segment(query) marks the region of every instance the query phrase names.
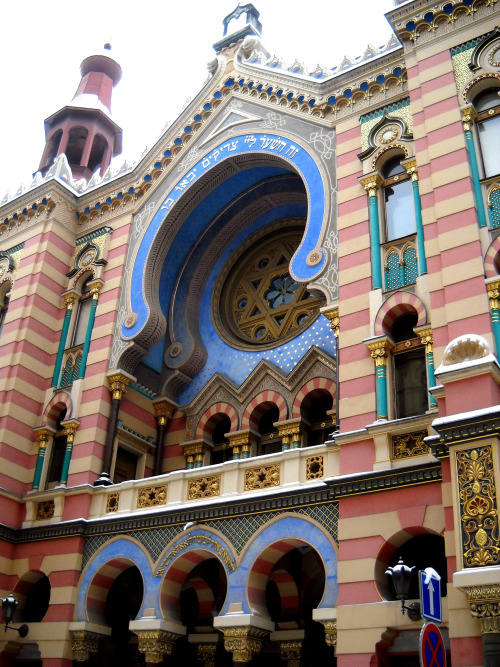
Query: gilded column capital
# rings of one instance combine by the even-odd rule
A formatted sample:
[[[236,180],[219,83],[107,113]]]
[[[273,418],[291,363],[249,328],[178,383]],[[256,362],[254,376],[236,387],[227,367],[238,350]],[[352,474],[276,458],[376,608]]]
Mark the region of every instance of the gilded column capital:
[[[73,656],[73,660],[79,662],[86,662],[91,658],[91,654],[97,653],[102,636],[98,633],[82,629],[83,630],[70,630],[72,643],[71,645]]]
[[[113,399],[121,400],[123,394],[126,393],[128,385],[133,381],[133,377],[120,371],[117,371],[107,376],[110,394],[111,392]]]
[[[75,434],[80,424],[80,420],[73,419],[61,422],[61,426],[63,426],[65,435],[66,435],[69,442],[72,442]]]
[[[264,638],[267,636],[268,632],[251,626],[241,626],[235,627],[220,628],[224,635],[225,650],[233,654],[233,660],[235,663],[242,662],[251,662],[254,653],[258,653],[261,651]]]
[[[383,182],[383,178],[381,176],[378,172],[371,172],[371,173],[358,178],[358,180],[367,192],[370,197],[377,195],[377,192]]]
[[[330,328],[333,332],[336,339],[338,339],[339,335],[340,328],[339,307],[335,305],[335,307],[323,310],[322,314],[326,316],[329,321]]]
[[[160,425],[165,425],[172,417],[175,411],[177,406],[171,402],[165,399],[161,399],[153,402],[155,417]]]
[[[159,629],[152,630],[136,630],[134,631],[138,638],[138,646],[139,652],[144,654],[146,663],[163,663],[165,655],[171,655],[175,642],[179,635],[174,633]]]
[[[281,659],[286,662],[287,667],[300,667],[300,663],[302,644],[302,640],[287,640],[283,641],[280,641],[279,644]]]
[[[78,300],[79,296],[75,291],[68,291],[62,295],[67,310],[72,310],[75,302],[76,301]]]
[[[375,361],[376,366],[386,366],[388,357],[390,352],[394,346],[392,342],[387,339],[381,339],[379,340],[365,343],[367,348],[370,352],[371,356]]]
[[[494,279],[496,280],[491,280],[486,283],[488,296],[490,303],[490,310],[496,310],[500,309],[500,280]]]
[[[467,596],[472,617],[480,621],[481,629],[482,634],[500,633],[500,583],[474,586],[467,586],[459,589]]]
[[[197,646],[197,660],[202,663],[204,667],[214,667],[215,663],[215,656],[217,645],[217,643],[198,643]]]
[[[98,300],[100,293],[101,290],[104,284],[104,282],[100,279],[96,279],[88,283],[88,286],[93,300]]]
[[[412,181],[418,181],[418,171],[415,157],[410,158],[410,159],[402,161],[402,165],[410,176]]]
[[[429,327],[422,329],[414,331],[418,336],[420,340],[421,344],[425,345],[425,349],[426,353],[432,352],[433,346],[433,336],[432,329]]]
[[[463,126],[464,131],[470,131],[474,120],[476,116],[476,113],[472,105],[461,109],[461,113]]]
[[[283,422],[275,422],[274,424],[282,441],[283,449],[289,448],[290,444],[294,442],[300,443],[300,438],[302,423],[301,419],[297,419],[293,420],[287,420]]]
[[[46,447],[48,440],[55,434],[56,430],[50,427],[43,426],[33,429],[36,434],[36,439],[40,447],[42,448]]]
[[[325,629],[325,641],[327,645],[332,647],[336,650],[337,638],[337,619],[328,620],[320,621],[323,625]]]

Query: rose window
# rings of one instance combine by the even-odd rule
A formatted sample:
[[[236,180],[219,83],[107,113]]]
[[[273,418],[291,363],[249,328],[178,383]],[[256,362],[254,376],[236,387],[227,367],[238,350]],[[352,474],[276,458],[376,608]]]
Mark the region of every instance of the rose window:
[[[216,328],[221,336],[232,345],[245,349],[260,347],[272,347],[291,339],[306,329],[318,315],[324,299],[308,291],[306,286],[296,281],[289,272],[289,265],[303,235],[303,230],[290,225],[288,231],[282,232],[285,222],[269,231],[255,235],[232,256],[216,285],[212,307],[212,311]]]

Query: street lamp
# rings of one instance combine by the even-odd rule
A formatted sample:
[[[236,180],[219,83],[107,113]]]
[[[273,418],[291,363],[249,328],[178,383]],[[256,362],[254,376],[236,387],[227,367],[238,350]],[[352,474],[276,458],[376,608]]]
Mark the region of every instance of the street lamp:
[[[405,565],[401,557],[395,567],[388,567],[385,574],[392,577],[397,599],[401,600],[402,607],[401,611],[404,616],[405,610],[408,612],[408,617],[413,621],[417,621],[421,619],[419,602],[415,602],[406,607],[404,602],[409,599],[409,592],[412,573],[415,567],[409,567]]]
[[[12,591],[7,598],[0,598],[2,605],[3,621],[5,624],[5,632],[9,629],[16,630],[21,638],[25,638],[29,631],[28,625],[24,624],[17,628],[9,625],[13,618],[15,612],[19,603],[19,601],[13,597]]]

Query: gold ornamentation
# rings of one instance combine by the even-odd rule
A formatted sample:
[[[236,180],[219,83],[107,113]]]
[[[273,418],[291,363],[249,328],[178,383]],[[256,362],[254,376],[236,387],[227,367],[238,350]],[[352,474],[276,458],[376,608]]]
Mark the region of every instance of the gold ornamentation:
[[[109,390],[112,394],[113,399],[121,400],[123,394],[126,393],[128,385],[131,383],[131,379],[119,372],[109,376],[108,377]]]
[[[276,426],[278,430],[278,433],[282,441],[282,445],[284,450],[289,449],[291,444],[300,442],[301,420],[298,420],[290,423],[290,422],[281,424],[277,422]]]
[[[137,505],[137,508],[146,508],[165,504],[167,495],[167,485],[165,485],[146,487],[139,490]]]
[[[366,342],[366,346],[370,352],[371,356],[375,361],[375,366],[386,366],[388,357],[393,345],[388,339],[383,339],[375,342],[367,343]]]
[[[74,437],[80,423],[78,420],[69,420],[61,423],[64,429],[64,434],[66,435],[68,443],[73,443]]]
[[[258,653],[261,651],[263,640],[268,633],[258,628],[247,626],[245,627],[237,627],[221,628],[224,635],[225,650],[233,654],[233,660],[235,663],[240,662],[251,662],[254,653]]]
[[[203,663],[204,667],[214,667],[215,663],[215,656],[217,645],[216,643],[198,643],[197,646],[197,660],[202,663]]]
[[[93,653],[97,653],[99,646],[99,642],[102,637],[100,634],[84,630],[70,630],[72,642],[71,646],[73,655],[73,660],[79,662],[84,662],[88,661]]]
[[[475,117],[476,113],[473,107],[469,106],[470,107],[462,108],[461,112],[463,127],[464,131],[470,131]]]
[[[260,489],[280,485],[280,465],[277,464],[267,466],[257,467],[245,470],[245,491]]]
[[[471,71],[469,67],[474,47],[463,51],[452,56],[452,63],[457,87],[457,91],[461,90],[471,75]]]
[[[213,539],[208,535],[196,533],[197,534],[191,534],[186,538],[176,543],[173,547],[162,560],[155,572],[155,577],[162,577],[169,566],[178,558],[182,551],[194,545],[198,548],[207,547],[213,552],[217,554],[219,558],[231,573],[235,571],[235,563],[226,549],[221,543]]]
[[[46,448],[47,443],[49,439],[53,436],[54,432],[53,429],[41,428],[36,430],[36,438],[39,444],[39,448],[42,449]]]
[[[119,507],[119,502],[120,492],[114,492],[107,495],[106,508],[106,513],[117,512]]]
[[[480,621],[482,634],[500,633],[500,583],[498,584],[483,585],[460,588],[467,596],[469,603],[471,615]]]
[[[381,120],[381,116],[379,115],[362,123],[361,124],[361,136],[362,150],[363,152],[369,148],[370,148],[369,138],[374,127],[379,124]],[[392,109],[390,112],[390,118],[400,118],[404,123],[406,127],[406,133],[411,134],[413,133],[413,119],[410,110],[410,105],[408,104],[398,109]],[[397,127],[395,123],[394,124],[386,125],[377,133],[377,139],[388,130]],[[386,144],[396,140],[400,137],[396,136],[388,141],[380,141],[381,144]]]
[[[425,430],[421,431],[397,435],[392,438],[392,460],[400,460],[422,455],[429,454],[429,449],[423,439],[429,434]]]
[[[202,478],[190,479],[189,484],[188,499],[192,500],[216,496],[220,495],[221,474],[217,475],[207,476]]]
[[[391,143],[399,138],[400,131],[400,127],[395,124],[390,124],[382,127],[377,134],[375,138],[375,143],[378,145],[386,145]]]
[[[463,558],[464,567],[478,567],[496,565],[500,564],[500,538],[493,462],[491,445],[482,447],[456,452],[457,475],[459,488],[459,508],[461,517]]]
[[[163,399],[153,403],[154,412],[157,420],[160,425],[166,425],[172,417],[175,410],[175,406],[166,400]]]
[[[337,638],[337,620],[329,620],[327,621],[319,621],[324,625],[325,631],[325,641],[328,646],[332,646],[336,650]]]
[[[358,179],[360,183],[368,193],[369,197],[377,196],[377,192],[383,181],[382,177],[376,171],[375,173],[371,173]]]
[[[53,517],[55,513],[55,503],[53,499],[42,501],[37,503],[37,508],[35,520],[42,520],[49,519]]]
[[[280,653],[281,655],[281,659],[287,663],[287,667],[300,667],[301,650],[302,646],[302,641],[298,640],[293,641],[283,641],[279,642]]]
[[[487,287],[488,297],[490,301],[490,310],[496,310],[500,309],[500,280],[492,280],[487,283]]]
[[[67,310],[72,310],[75,302],[77,300],[78,296],[75,292],[71,292],[64,295],[63,296],[64,302]]]
[[[306,459],[306,480],[322,479],[324,473],[324,469],[323,456],[319,455],[318,456],[310,457]]]
[[[425,345],[425,350],[426,354],[432,353],[433,349],[433,337],[431,328],[424,329],[418,330],[416,332],[420,340],[421,344]]]
[[[178,635],[173,633],[162,630],[136,630],[135,633],[138,637],[138,646],[139,652],[145,654],[145,659],[146,663],[162,663],[165,655],[171,654]]]
[[[330,328],[334,333],[335,338],[338,339],[339,335],[340,328],[339,307],[337,306],[329,310],[323,311],[322,314],[326,316],[330,324]]]

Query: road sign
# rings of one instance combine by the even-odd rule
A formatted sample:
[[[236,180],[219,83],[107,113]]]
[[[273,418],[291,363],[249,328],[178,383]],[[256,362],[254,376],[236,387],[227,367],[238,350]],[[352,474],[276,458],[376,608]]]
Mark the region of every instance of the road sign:
[[[440,623],[442,622],[441,595],[441,577],[433,568],[429,567],[424,570],[419,571],[420,596],[421,606],[421,614],[423,618]]]
[[[433,622],[427,622],[423,627],[420,636],[420,663],[421,667],[446,667],[446,653],[443,639],[439,629]]]

